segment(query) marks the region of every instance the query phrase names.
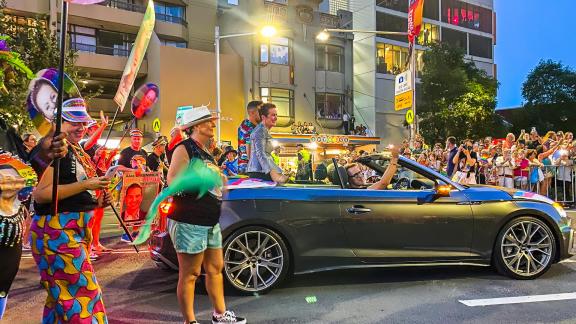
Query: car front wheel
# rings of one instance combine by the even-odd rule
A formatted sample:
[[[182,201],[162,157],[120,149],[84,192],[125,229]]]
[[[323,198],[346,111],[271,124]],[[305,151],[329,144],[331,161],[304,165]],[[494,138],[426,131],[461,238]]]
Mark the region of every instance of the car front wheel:
[[[248,227],[239,230],[230,236],[226,241],[224,248],[224,270],[226,279],[234,288],[243,293],[266,293],[281,283],[286,276],[289,268],[290,258],[286,244],[281,237],[274,232],[266,228],[258,227]]]
[[[542,221],[534,217],[527,216],[513,219],[502,229],[498,236],[494,254],[495,258],[494,263],[499,272],[514,279],[534,279],[542,275],[549,269],[552,264],[556,254],[556,243],[554,235],[548,225]]]

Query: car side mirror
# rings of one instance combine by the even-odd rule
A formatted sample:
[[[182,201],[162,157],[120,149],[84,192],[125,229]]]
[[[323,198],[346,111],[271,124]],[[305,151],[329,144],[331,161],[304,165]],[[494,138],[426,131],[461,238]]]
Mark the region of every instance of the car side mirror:
[[[437,185],[435,188],[435,190],[436,196],[441,197],[449,197],[452,187],[449,185]]]

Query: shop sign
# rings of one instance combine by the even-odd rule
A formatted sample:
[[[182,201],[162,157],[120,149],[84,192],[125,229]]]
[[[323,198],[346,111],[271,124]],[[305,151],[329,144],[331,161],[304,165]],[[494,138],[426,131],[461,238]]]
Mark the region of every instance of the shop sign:
[[[326,144],[339,144],[345,146],[349,145],[349,138],[345,136],[331,135],[313,135],[315,136],[311,136],[310,141],[311,143]]]

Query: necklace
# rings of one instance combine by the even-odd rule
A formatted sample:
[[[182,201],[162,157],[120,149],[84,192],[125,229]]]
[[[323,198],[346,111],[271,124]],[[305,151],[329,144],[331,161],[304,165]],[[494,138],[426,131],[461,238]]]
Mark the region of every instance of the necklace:
[[[96,168],[89,155],[85,153],[81,146],[77,144],[69,142],[71,148],[73,153],[76,158],[76,159],[83,167],[85,171],[88,178],[91,178],[97,176]]]

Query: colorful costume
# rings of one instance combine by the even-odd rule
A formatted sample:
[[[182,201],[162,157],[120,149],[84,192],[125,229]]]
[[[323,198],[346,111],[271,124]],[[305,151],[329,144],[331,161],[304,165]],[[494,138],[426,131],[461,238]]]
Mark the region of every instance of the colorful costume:
[[[249,158],[248,153],[248,147],[251,145],[250,136],[252,132],[256,126],[250,120],[246,119],[241,124],[238,128],[238,172],[242,174],[246,173]]]

